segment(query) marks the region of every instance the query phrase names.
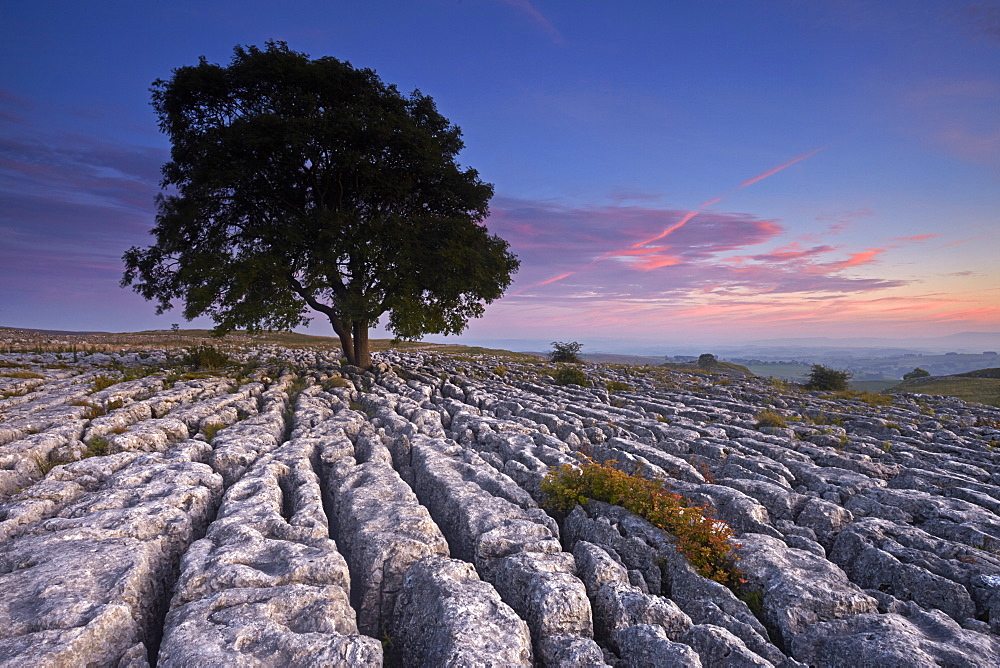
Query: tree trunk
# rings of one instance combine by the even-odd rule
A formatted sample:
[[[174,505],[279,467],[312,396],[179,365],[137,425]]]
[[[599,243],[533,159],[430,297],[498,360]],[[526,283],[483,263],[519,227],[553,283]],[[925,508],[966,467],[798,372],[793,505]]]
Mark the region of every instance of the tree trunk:
[[[330,315],[330,320],[334,330],[340,340],[344,356],[348,363],[352,365],[357,366],[356,362],[355,349],[351,328],[342,326],[342,323],[336,318]]]
[[[366,369],[372,368],[368,334],[368,328],[359,322],[345,323],[331,317],[331,323],[340,340],[345,359],[351,365]]]
[[[369,343],[369,334],[367,325],[365,323],[355,322],[353,327],[354,333],[354,352],[356,360],[355,365],[364,369],[371,369],[373,365],[371,359]]]

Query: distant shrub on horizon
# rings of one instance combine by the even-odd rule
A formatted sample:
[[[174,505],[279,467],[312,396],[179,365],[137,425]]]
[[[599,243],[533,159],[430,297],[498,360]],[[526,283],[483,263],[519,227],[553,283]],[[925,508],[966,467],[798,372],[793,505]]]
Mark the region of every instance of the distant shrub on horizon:
[[[848,389],[848,381],[852,376],[851,372],[844,370],[835,370],[819,364],[812,365],[810,374],[805,386],[807,390],[832,391],[839,391]]]

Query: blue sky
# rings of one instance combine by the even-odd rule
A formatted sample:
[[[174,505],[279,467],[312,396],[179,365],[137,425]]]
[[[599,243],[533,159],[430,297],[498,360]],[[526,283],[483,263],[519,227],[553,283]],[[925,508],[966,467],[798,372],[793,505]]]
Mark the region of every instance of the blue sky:
[[[280,40],[314,57],[330,55],[377,71],[385,81],[434,96],[442,113],[462,127],[467,146],[460,159],[497,187],[488,228],[508,240],[523,264],[511,291],[468,329],[467,339],[740,340],[778,336],[911,336],[1000,329],[1000,3],[953,0],[766,0],[620,3],[542,0],[452,0],[327,2],[5,2],[0,18],[0,324],[38,328],[118,331],[168,327],[180,313],[155,316],[153,306],[118,286],[123,251],[148,242],[159,170],[170,150],[149,106],[149,84],[202,57],[226,64],[235,45]],[[330,334],[329,325],[316,318],[308,332]]]

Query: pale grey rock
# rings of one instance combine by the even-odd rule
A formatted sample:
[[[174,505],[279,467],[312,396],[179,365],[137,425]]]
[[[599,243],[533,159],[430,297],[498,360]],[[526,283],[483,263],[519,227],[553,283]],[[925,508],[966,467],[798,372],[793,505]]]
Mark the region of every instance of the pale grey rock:
[[[703,495],[708,498],[716,509],[718,518],[724,521],[737,533],[751,533],[762,534],[780,538],[781,534],[772,525],[767,509],[753,498],[738,490],[721,485],[705,484],[696,488],[696,493]]]
[[[787,649],[792,639],[812,624],[877,611],[877,602],[849,580],[839,567],[811,553],[789,547],[779,540],[769,536],[746,534],[740,538],[740,568],[744,571],[750,587],[761,590],[763,597],[762,613],[765,621],[779,636],[773,640]]]
[[[612,582],[600,587],[594,598],[593,611],[596,624],[596,630],[598,638],[607,638],[616,651],[616,632],[622,628],[643,624],[651,624],[661,626],[670,640],[676,641],[692,624],[691,619],[671,600],[665,597],[646,594],[629,584]]]
[[[539,655],[542,665],[564,668],[609,668],[605,661],[604,654],[598,644],[589,638],[574,634],[564,633],[547,636],[539,642]]]
[[[648,624],[640,624],[619,629],[615,634],[615,640],[621,660],[619,664],[622,668],[701,668],[703,665],[697,652],[689,645],[671,641],[662,627]]]
[[[751,651],[742,640],[723,628],[711,625],[696,625],[689,628],[679,640],[694,649],[697,653],[702,665],[706,668],[768,668],[775,665]]]
[[[914,666],[951,666],[967,668],[991,668],[1000,664],[1000,642],[995,635],[966,630],[942,613],[934,611],[924,612],[913,606],[905,616],[898,614],[861,614],[834,621],[816,624],[794,638],[791,643],[792,654],[798,659],[809,664],[845,668],[868,665],[889,668],[910,668]]]
[[[945,561],[942,556],[955,548],[913,527],[901,527],[890,522],[873,518],[866,518],[856,522],[842,532],[834,543],[829,555],[831,560],[841,566],[850,578],[862,587],[886,592],[903,601],[912,600],[924,608],[935,608],[941,610],[959,622],[987,611],[981,596],[978,610],[967,587],[971,587],[976,576],[993,571],[1000,576],[1000,568],[982,567],[983,560],[970,555],[954,563]]]
[[[854,517],[850,511],[837,504],[821,499],[813,498],[806,502],[795,519],[796,524],[812,529],[816,533],[818,542],[825,546],[829,546],[841,530],[853,521]]]
[[[132,646],[144,639],[142,613],[150,609],[156,594],[155,583],[161,574],[160,554],[146,548],[143,541],[127,538],[96,540],[58,534],[22,537],[0,547],[0,656],[4,657],[4,666],[74,665],[80,662],[92,662],[99,665],[113,664]]]
[[[329,470],[327,478],[337,512],[337,538],[349,564],[352,578],[352,602],[358,610],[358,622],[361,632],[378,637],[388,627],[396,597],[401,588],[407,570],[413,562],[428,556],[449,556],[448,543],[424,506],[420,505],[411,489],[387,463],[370,462],[352,467]]]
[[[605,549],[584,540],[578,540],[573,549],[573,553],[578,573],[585,585],[589,596],[594,597],[603,585],[615,582],[626,585],[630,580],[630,572],[621,564],[613,559]],[[634,571],[641,577],[641,571]]]
[[[391,651],[407,665],[424,666],[449,666],[475,668],[482,666],[532,666],[532,646],[527,624],[506,605],[491,585],[480,580],[471,564],[441,557],[426,557],[415,562],[408,570],[395,604],[395,614],[391,634],[393,645]]]
[[[382,666],[382,647],[377,639],[357,634],[353,611],[342,588],[334,586],[314,587],[303,585],[289,585],[281,587],[228,589],[173,609],[166,618],[157,666],[294,666],[301,665],[358,666]]]

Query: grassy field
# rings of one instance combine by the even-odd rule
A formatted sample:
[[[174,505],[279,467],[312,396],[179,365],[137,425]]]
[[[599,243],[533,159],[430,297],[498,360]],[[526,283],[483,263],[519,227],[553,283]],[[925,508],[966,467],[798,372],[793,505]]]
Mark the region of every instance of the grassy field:
[[[1000,378],[978,378],[963,374],[961,375],[943,376],[923,378],[904,381],[884,390],[883,393],[888,394],[899,392],[952,396],[965,400],[1000,407]]]
[[[853,389],[864,391],[877,392],[881,392],[900,383],[896,380],[867,380],[863,381],[850,381],[849,386]]]
[[[694,362],[689,363],[683,362],[668,362],[657,366],[674,371],[690,373],[701,373],[712,372],[724,375],[749,378],[755,375],[749,368],[745,366],[727,362],[719,361],[716,366],[710,369],[705,369],[701,368]]]

